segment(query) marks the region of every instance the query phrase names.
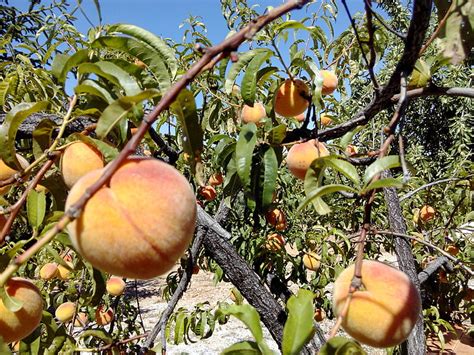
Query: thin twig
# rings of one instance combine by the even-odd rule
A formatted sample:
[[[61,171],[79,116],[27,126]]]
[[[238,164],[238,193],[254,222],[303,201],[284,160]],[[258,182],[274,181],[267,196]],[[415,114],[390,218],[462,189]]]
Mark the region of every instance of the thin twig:
[[[402,201],[411,197],[417,193],[422,190],[438,184],[455,181],[469,180],[470,178],[474,176],[474,174],[471,174],[463,178],[448,178],[439,180],[423,185],[420,187],[400,197],[399,200]]]
[[[370,1],[369,0],[365,0],[365,7],[367,22],[367,28],[369,36],[368,41],[368,45],[370,49],[370,59],[368,65],[369,69],[369,73],[370,72],[374,73],[374,70],[376,58],[376,54],[374,40],[374,33],[375,31],[372,19],[372,13],[369,5]],[[376,90],[378,90],[379,86],[375,78],[375,74],[373,74],[373,82]]]
[[[445,15],[441,21],[439,22],[437,27],[430,37],[424,45],[420,50],[419,53],[420,58],[424,52],[434,40],[438,35],[441,30],[444,26],[448,18],[451,14],[453,9],[457,2],[453,0]]]
[[[386,23],[382,17],[373,9],[369,1],[366,0],[365,2],[366,6],[371,11],[374,16],[384,28],[385,28],[390,32],[405,42],[406,40],[406,36],[398,32]]]

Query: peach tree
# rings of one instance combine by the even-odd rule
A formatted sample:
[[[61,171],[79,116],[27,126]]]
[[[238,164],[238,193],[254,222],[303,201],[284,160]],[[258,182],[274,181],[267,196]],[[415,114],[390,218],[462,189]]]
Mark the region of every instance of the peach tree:
[[[80,351],[129,352],[166,351],[166,341],[182,342],[211,336],[217,324],[236,316],[251,330],[254,340],[234,344],[223,353],[272,353],[262,336],[261,320],[284,354],[365,352],[358,342],[407,354],[426,353],[425,333],[433,333],[444,343],[443,333],[472,315],[472,218],[473,177],[472,172],[472,23],[474,7],[464,0],[439,1],[415,0],[407,4],[397,1],[361,2],[359,13],[352,13],[345,2],[294,0],[264,10],[243,0],[220,0],[229,35],[214,46],[206,36],[206,25],[193,15],[183,23],[183,42],[174,42],[131,24],[102,24],[81,35],[74,27],[76,13],[82,5],[59,1],[33,1],[25,12],[6,2],[0,6],[0,49],[0,214],[1,270],[0,333],[4,350],[49,353]],[[198,305],[192,310],[174,309],[199,268],[213,273],[216,282],[227,281],[234,285],[234,304]],[[135,279],[144,279],[167,274],[163,294],[169,303],[150,331],[140,324],[136,293],[123,291],[137,286]],[[342,17],[349,19],[349,27],[335,36],[335,23]],[[324,334],[318,322],[333,318],[332,332]],[[340,326],[357,341],[337,337]],[[399,270],[374,260],[394,263]],[[94,1],[99,18],[101,3]]]

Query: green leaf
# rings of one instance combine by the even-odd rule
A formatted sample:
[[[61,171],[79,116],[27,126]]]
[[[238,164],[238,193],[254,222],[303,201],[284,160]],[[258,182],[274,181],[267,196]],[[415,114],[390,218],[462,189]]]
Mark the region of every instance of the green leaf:
[[[262,49],[258,48],[260,49],[251,50],[247,52],[238,54],[238,61],[232,64],[227,75],[224,86],[226,94],[230,95],[232,93],[232,89],[236,79],[242,69],[258,54],[264,52],[268,52],[268,49]]]
[[[78,51],[64,61],[64,58],[61,58],[57,63],[55,58],[53,62],[53,70],[52,68],[53,75],[57,74],[57,78],[59,82],[64,83],[67,77],[67,73],[73,68],[77,66],[82,63],[89,61],[89,49],[84,49]]]
[[[53,61],[51,65],[51,72],[54,77],[58,79],[60,78],[63,70],[67,61],[69,60],[70,56],[66,54],[59,53],[54,56]]]
[[[184,152],[187,154],[186,159],[187,163],[189,163],[194,174],[196,171],[196,166],[201,160],[201,155],[203,148],[203,131],[198,118],[196,107],[195,99],[192,92],[186,89],[181,91],[174,103],[171,105],[171,109],[177,117],[183,133],[182,137]]]
[[[88,294],[82,295],[84,301],[83,302],[84,305],[98,306],[102,300],[103,297],[106,292],[106,278],[104,274],[98,270],[94,268],[89,262],[84,262],[86,268],[89,275],[88,279],[91,283],[91,287]]]
[[[23,306],[23,302],[9,295],[5,287],[0,287],[0,297],[3,304],[6,308],[7,309],[12,312],[16,312],[20,310]]]
[[[38,192],[34,190],[30,190],[28,194],[26,203],[27,207],[27,213],[29,224],[34,228],[32,229],[37,229],[42,223],[44,219],[46,211],[46,196],[44,191]]]
[[[275,190],[278,172],[278,163],[276,155],[274,150],[271,146],[264,152],[263,163],[263,169],[264,167],[263,175],[264,179],[263,183],[262,196],[262,207],[265,208],[269,206],[273,201],[273,194]]]
[[[110,93],[96,81],[88,79],[82,81],[80,85],[79,85],[74,88],[74,92],[77,94],[84,94],[84,93],[100,97],[104,101],[109,104],[113,102],[114,100]]]
[[[97,338],[101,340],[107,344],[111,344],[113,341],[113,339],[111,335],[103,329],[88,329],[90,330],[86,330],[80,334],[79,339],[82,339],[88,337],[92,337]]]
[[[325,344],[320,350],[319,355],[363,355],[367,354],[362,348],[359,344],[352,340],[338,336],[332,338],[328,340]]]
[[[101,140],[95,139],[89,136],[84,135],[79,133],[75,133],[68,136],[67,141],[72,142],[79,140],[84,142],[97,148],[102,154],[106,163],[110,162],[117,157],[119,153],[118,149]]]
[[[377,160],[369,166],[367,168],[364,175],[364,182],[367,186],[375,175],[381,172],[395,167],[399,167],[400,163],[399,156],[393,155],[391,156],[387,156]]]
[[[404,186],[403,182],[398,179],[394,178],[383,178],[385,179],[380,179],[376,181],[371,183],[363,189],[360,193],[360,194],[364,194],[368,192],[369,191],[382,188],[388,188],[390,187],[401,188]]]
[[[318,160],[318,164],[324,164],[343,174],[345,176],[352,181],[357,184],[360,182],[360,178],[356,168],[350,163],[344,160],[339,159],[335,156],[326,156],[328,157],[323,157]]]
[[[221,355],[258,355],[262,354],[258,346],[258,344],[252,341],[242,341],[232,345],[225,349],[221,352]]]
[[[287,303],[288,313],[288,318],[285,324],[283,332],[282,349],[283,355],[297,355],[306,343],[313,337],[315,330],[313,323],[314,312],[313,301],[315,296],[310,290],[300,289],[297,295],[291,296]]]
[[[150,32],[140,27],[129,24],[117,24],[110,27],[109,32],[117,32],[128,35],[137,39],[145,43],[153,48],[154,52],[163,58],[164,62],[168,67],[172,78],[175,78],[178,68],[176,54],[173,48],[168,45],[164,40]]]
[[[32,144],[33,146],[33,152],[36,159],[43,154],[43,152],[49,148],[51,144],[53,131],[56,126],[54,122],[49,119],[43,119],[35,128],[32,134],[33,140]]]
[[[94,63],[84,63],[78,66],[78,72],[81,74],[88,73],[92,73],[102,77],[108,80],[115,85],[123,89],[126,95],[131,96],[138,95],[141,91],[141,90],[136,80],[129,74],[118,66],[110,62],[102,61]]]
[[[241,94],[244,101],[246,105],[252,106],[254,105],[257,83],[257,77],[258,71],[262,64],[272,55],[271,51],[257,53],[250,62],[247,67],[244,74],[241,85]]]
[[[267,134],[267,138],[270,144],[275,145],[281,144],[286,136],[287,127],[285,124],[281,124],[271,129]]]
[[[153,89],[149,89],[143,91],[136,95],[132,96],[125,96],[118,99],[111,104],[104,110],[97,123],[96,132],[97,136],[101,139],[105,138],[110,132],[120,121],[125,119],[132,110],[143,101],[161,95],[158,91]]]
[[[250,186],[251,176],[251,169],[253,153],[257,140],[256,132],[257,128],[254,123],[249,123],[243,126],[242,126],[237,143],[235,153],[236,154],[237,172],[241,182],[244,187],[247,188]]]
[[[298,208],[299,213],[310,203],[320,198],[325,195],[334,193],[335,192],[342,191],[357,192],[356,190],[348,186],[337,184],[332,184],[328,185],[325,185],[315,189],[310,192]],[[321,214],[325,214],[326,213],[321,213],[317,208],[317,212]]]
[[[30,115],[36,112],[44,110],[49,106],[49,102],[45,101],[40,101],[42,102],[21,103],[12,108],[10,112],[8,112],[3,123],[0,127],[0,157],[5,163],[5,164],[14,169],[20,169],[21,167],[16,157],[15,146],[15,142],[16,134],[22,122]]]
[[[343,149],[345,149],[352,141],[355,134],[356,134],[364,128],[364,126],[358,126],[353,130],[346,133],[341,139],[339,146]]]
[[[427,86],[428,82],[431,78],[431,69],[430,67],[423,59],[419,58],[415,64],[415,66],[411,76],[411,78],[407,86],[411,88],[416,87],[423,87]]]

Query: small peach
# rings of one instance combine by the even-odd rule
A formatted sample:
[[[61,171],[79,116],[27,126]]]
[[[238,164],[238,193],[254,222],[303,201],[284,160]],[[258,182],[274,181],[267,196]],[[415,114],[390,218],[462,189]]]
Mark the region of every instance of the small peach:
[[[326,311],[325,313],[324,309],[318,308],[315,311],[314,316],[314,320],[318,322],[319,322],[323,321],[326,317]]]
[[[64,323],[68,322],[72,320],[76,311],[76,304],[73,302],[65,302],[58,306],[58,307],[55,312],[55,316],[58,320],[60,322]]]
[[[48,263],[44,265],[43,265],[39,273],[40,278],[44,280],[50,280],[56,277],[59,273],[58,266],[56,263]]]
[[[112,309],[111,308],[107,308],[107,310],[103,305],[98,308],[97,307],[95,314],[95,318],[96,322],[99,326],[103,326],[108,324],[111,323],[114,318],[114,313]]]
[[[69,278],[71,271],[74,267],[73,263],[71,262],[66,261],[66,264],[70,267],[68,268],[62,264],[58,265],[58,275],[57,273],[58,278],[62,280],[66,280]]]
[[[287,227],[287,220],[285,215],[284,212],[277,208],[272,209],[268,210],[265,216],[267,221],[270,225],[274,226],[277,231],[282,231],[286,229]]]
[[[82,327],[86,326],[89,322],[89,319],[87,313],[83,312],[78,312],[75,319],[74,324],[75,327]]]
[[[224,182],[224,178],[222,174],[220,173],[214,173],[209,179],[208,184],[214,186],[218,186],[220,185]]]
[[[126,285],[124,281],[121,277],[113,276],[107,281],[106,285],[106,289],[109,294],[113,296],[119,296],[123,294]]]
[[[287,164],[288,168],[293,175],[298,178],[304,180],[305,178],[306,172],[314,160],[320,157],[328,156],[329,152],[323,143],[320,142],[313,139],[303,143],[299,143],[292,146],[289,151],[287,157]]]
[[[315,271],[319,270],[321,257],[316,252],[312,251],[305,253],[303,257],[303,263],[305,267],[309,270]]]
[[[61,171],[64,182],[69,189],[84,175],[93,170],[99,169],[104,166],[104,160],[100,151],[94,147],[81,141],[77,141],[66,147],[61,158]]]
[[[329,116],[325,114],[321,114],[320,119],[321,125],[324,126],[328,126],[332,124],[332,120]]]
[[[459,252],[459,248],[457,246],[453,245],[448,245],[446,248],[446,252],[453,256],[456,256]]]
[[[280,250],[285,245],[285,241],[282,235],[281,235],[277,233],[273,233],[269,235],[268,234],[267,239],[265,244],[265,248],[270,251],[276,252]]]
[[[266,117],[266,112],[265,108],[262,103],[256,102],[255,102],[253,108],[252,106],[244,105],[241,111],[241,119],[243,123],[250,123],[252,122],[258,125],[262,119]]]
[[[419,215],[420,219],[424,222],[426,222],[434,218],[436,212],[434,208],[428,205],[424,205],[420,210],[420,214]]]
[[[280,115],[286,117],[294,117],[305,111],[309,105],[308,99],[309,95],[309,88],[302,80],[296,79],[293,81],[287,78],[279,88],[275,96],[274,107],[275,112]]]
[[[6,180],[10,178],[18,172],[17,170],[13,169],[8,166],[0,159],[0,181]],[[19,162],[22,169],[26,169],[29,165],[28,161],[24,158],[21,156],[17,154],[16,156],[18,161]],[[12,185],[11,184],[4,186],[0,187],[0,196],[4,195],[11,189]]]
[[[348,156],[352,156],[356,155],[358,151],[357,147],[351,144],[350,144],[346,147],[345,151]]]
[[[338,79],[334,72],[326,70],[322,70],[319,72],[323,79],[322,89],[321,93],[324,95],[328,95],[333,93],[336,89],[338,85]]]
[[[205,186],[200,189],[199,193],[202,197],[208,201],[212,201],[216,198],[217,194],[217,193],[214,187],[209,185],[207,186]]]

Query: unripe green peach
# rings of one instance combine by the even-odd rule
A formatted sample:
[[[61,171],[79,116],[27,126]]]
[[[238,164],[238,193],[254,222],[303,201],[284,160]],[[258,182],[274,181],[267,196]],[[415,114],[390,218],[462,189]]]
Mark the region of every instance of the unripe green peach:
[[[8,166],[0,159],[0,181],[6,180],[10,178],[18,172],[17,170],[13,169]],[[17,154],[16,156],[22,168],[25,169],[29,166],[29,164],[27,160],[21,156]],[[10,190],[12,185],[10,185],[12,184],[1,187],[0,188],[0,196],[4,195],[5,194]]]
[[[58,271],[58,265],[54,263],[48,263],[44,265],[43,265],[39,273],[40,278],[44,280],[50,280],[58,276],[59,269]]]
[[[76,311],[76,306],[74,302],[65,302],[58,306],[58,307],[55,312],[55,316],[59,322],[65,323],[71,321],[73,318]]]
[[[421,312],[421,301],[419,293],[416,287],[406,274],[394,268],[380,262],[363,260],[361,272],[363,288],[353,294],[347,314],[343,319],[342,324],[343,329],[356,340],[369,346],[383,348],[395,346],[406,340],[413,328]],[[344,307],[354,273],[354,264],[343,271],[335,281],[333,293],[333,306],[335,315],[339,316]]]
[[[108,183],[89,199],[79,217],[68,225],[68,231],[75,249],[96,268],[111,274],[131,278],[147,279],[160,275],[170,270],[188,247],[193,236],[196,220],[196,203],[195,196],[187,180],[173,167],[156,159],[140,157],[129,157],[121,164]],[[90,185],[94,183],[104,172],[100,169],[89,173],[79,180],[71,190],[66,202],[66,209],[76,202]]]
[[[106,285],[106,289],[109,294],[113,296],[119,296],[123,294],[126,285],[124,281],[121,277],[113,276],[107,281]]]
[[[287,78],[279,88],[275,96],[274,107],[275,112],[280,115],[286,117],[295,117],[305,111],[309,105],[307,98],[309,95],[309,88],[302,80],[296,79],[293,81]]]
[[[41,322],[43,307],[43,302],[41,294],[37,287],[31,281],[20,278],[11,278],[6,284],[6,293],[11,297],[22,303],[22,307],[15,313],[6,308],[2,300],[0,300],[0,335],[5,343],[11,343],[23,339],[35,330]]]
[[[98,149],[81,141],[77,141],[68,146],[64,151],[61,158],[61,171],[63,179],[68,188],[71,189],[74,184],[83,176],[89,172],[104,167],[104,162],[103,157]]]
[[[256,102],[255,101],[254,106],[245,105],[242,107],[241,114],[241,119],[243,123],[248,123],[252,122],[256,124],[259,124],[262,119],[266,117],[266,112],[265,108],[262,103]]]
[[[312,162],[316,159],[320,157],[328,156],[329,153],[324,144],[320,142],[313,139],[303,143],[299,143],[292,146],[289,151],[286,159],[288,168],[293,175],[298,178],[304,180],[306,173]]]

